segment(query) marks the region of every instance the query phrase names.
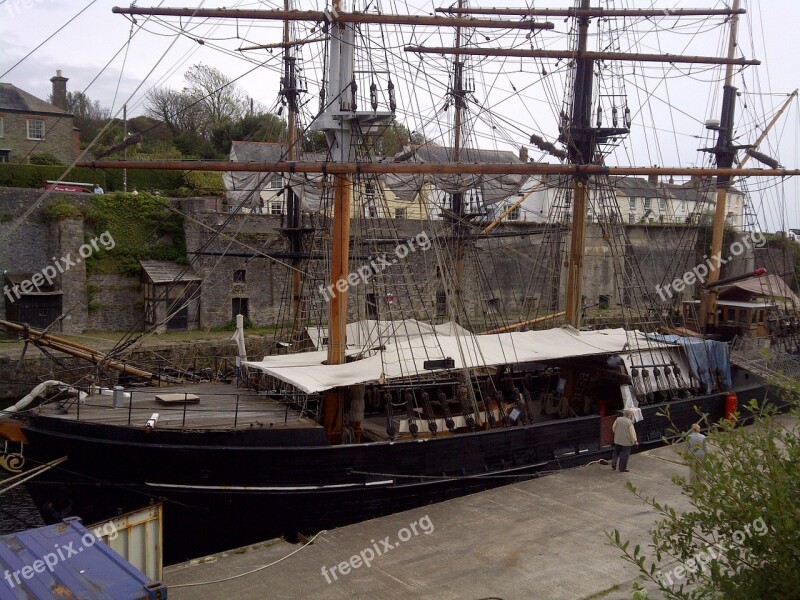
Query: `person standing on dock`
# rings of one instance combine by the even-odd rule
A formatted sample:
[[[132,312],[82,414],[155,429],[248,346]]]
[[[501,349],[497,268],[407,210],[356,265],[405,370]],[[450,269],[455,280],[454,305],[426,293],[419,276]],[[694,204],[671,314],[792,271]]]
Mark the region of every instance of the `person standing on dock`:
[[[706,437],[700,433],[700,425],[697,423],[693,423],[687,439],[688,461],[690,469],[690,484],[694,486],[699,480],[702,475],[703,464],[706,454]]]
[[[632,446],[638,445],[636,433],[632,420],[632,412],[628,409],[624,409],[623,414],[614,421],[612,428],[614,435],[614,447],[612,456],[611,467],[615,470],[619,460],[619,472],[628,472],[627,465]]]

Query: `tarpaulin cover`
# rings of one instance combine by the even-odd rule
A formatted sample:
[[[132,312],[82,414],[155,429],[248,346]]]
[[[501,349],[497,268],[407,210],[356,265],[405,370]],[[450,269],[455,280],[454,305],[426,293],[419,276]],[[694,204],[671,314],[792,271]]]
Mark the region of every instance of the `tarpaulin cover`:
[[[732,381],[728,346],[725,342],[673,335],[653,335],[647,337],[656,341],[680,345],[688,359],[692,375],[696,379],[702,382],[706,393],[711,393],[713,384],[713,379],[711,373],[719,369],[721,380],[726,389],[731,389]]]
[[[332,388],[377,381],[382,377],[386,380],[408,377],[415,377],[436,371],[423,368],[426,360],[452,358],[456,369],[498,366],[505,364],[540,361],[571,357],[621,353],[643,345],[649,348],[664,346],[658,342],[648,341],[640,332],[629,332],[621,328],[595,331],[581,332],[569,327],[546,330],[492,334],[445,335],[441,334],[397,337],[382,344],[378,350],[354,346],[347,351],[348,356],[365,356],[356,361],[340,365],[324,365],[327,355],[325,350],[289,355],[267,356],[261,361],[246,362],[247,367],[261,370],[307,393],[320,392]]]

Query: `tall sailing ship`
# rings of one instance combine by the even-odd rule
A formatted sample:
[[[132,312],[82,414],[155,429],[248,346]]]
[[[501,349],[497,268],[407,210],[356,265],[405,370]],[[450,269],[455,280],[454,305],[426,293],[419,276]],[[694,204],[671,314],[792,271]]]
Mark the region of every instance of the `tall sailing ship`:
[[[667,265],[644,265],[636,254],[615,193],[632,176],[700,176],[716,199],[711,254],[722,251],[728,189],[734,176],[794,174],[780,169],[736,170],[734,70],[755,62],[737,57],[736,28],[740,8],[655,10],[598,8],[583,0],[566,9],[470,9],[462,0],[436,15],[389,15],[372,8],[346,11],[337,1],[325,12],[209,9],[114,8],[120,14],[316,22],[316,32],[294,42],[285,38],[281,94],[288,113],[288,139],[273,156],[240,163],[165,164],[125,163],[126,167],[224,170],[232,188],[246,190],[236,200],[239,211],[255,204],[265,183],[280,174],[288,212],[284,230],[287,277],[285,324],[271,354],[258,361],[241,359],[242,381],[256,392],[216,385],[141,389],[19,407],[0,423],[7,447],[22,443],[27,463],[40,466],[68,456],[26,484],[46,521],[76,514],[91,522],[161,497],[165,502],[168,561],[281,535],[292,537],[473,492],[609,456],[610,425],[621,408],[634,407],[643,448],[660,443],[673,427],[684,431],[703,414],[714,420],[769,392],[762,378],[731,364],[717,305],[720,269],[710,270],[702,301],[694,308],[697,333],[674,320],[679,307],[655,294],[656,284],[670,283],[695,263],[691,252]],[[623,82],[628,66],[653,63],[726,69],[722,111],[709,152],[716,166],[698,169],[612,166],[635,121]],[[564,102],[547,109],[558,121],[558,134],[533,133],[527,146],[543,153],[540,162],[499,149],[480,149],[478,134],[509,125],[475,89],[517,68],[549,85],[566,82]],[[620,25],[653,26],[696,18],[712,19],[729,38],[726,57],[643,54],[622,47]],[[585,322],[590,303],[584,293],[587,235],[605,258],[598,263],[613,292],[599,300],[617,326]],[[305,109],[301,48],[325,44],[318,110],[300,131]],[[387,152],[380,143],[400,110],[428,111],[428,127]],[[507,224],[522,204],[545,193],[547,214],[536,227],[521,229]],[[695,218],[708,205],[698,201],[671,256],[702,243]],[[570,47],[554,50],[545,35],[555,27],[549,18],[569,21]],[[450,47],[417,46],[420,31],[454,39]],[[417,105],[413,82],[430,84],[437,101]],[[324,135],[326,147],[311,155],[300,146],[315,132]],[[420,70],[436,68],[442,76],[419,76]],[[109,161],[91,163],[103,169],[123,166]],[[388,44],[388,32],[404,41]]]

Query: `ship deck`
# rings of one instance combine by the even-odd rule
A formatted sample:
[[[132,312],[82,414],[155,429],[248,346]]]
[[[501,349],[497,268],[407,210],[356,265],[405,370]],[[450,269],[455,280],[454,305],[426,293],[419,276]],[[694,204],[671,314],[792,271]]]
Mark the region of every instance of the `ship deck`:
[[[51,403],[39,408],[37,413],[50,417],[109,425],[127,425],[143,429],[154,413],[158,413],[157,428],[162,429],[241,429],[260,426],[291,429],[320,428],[318,424],[285,404],[251,390],[241,389],[225,384],[208,383],[181,386],[137,388],[124,390],[130,396],[123,398],[121,407],[114,408],[112,395],[90,395],[78,405],[73,399],[62,405]],[[164,404],[157,399],[166,395],[174,400],[171,404]]]

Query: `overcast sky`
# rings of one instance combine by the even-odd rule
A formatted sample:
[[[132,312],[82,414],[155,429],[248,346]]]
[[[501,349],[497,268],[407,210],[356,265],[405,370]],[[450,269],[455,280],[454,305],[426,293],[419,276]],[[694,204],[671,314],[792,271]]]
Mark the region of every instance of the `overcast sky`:
[[[49,80],[59,68],[69,80],[68,90],[85,90],[89,96],[115,112],[128,100],[130,115],[142,114],[144,94],[155,84],[181,88],[183,72],[196,62],[212,65],[232,77],[242,77],[238,85],[265,107],[274,109],[278,91],[277,69],[281,66],[279,53],[248,52],[249,63],[235,50],[246,44],[277,42],[281,37],[281,23],[266,21],[219,24],[199,19],[181,21],[185,33],[179,36],[162,21],[150,21],[138,16],[130,46],[125,46],[133,27],[129,18],[111,13],[112,6],[122,3],[105,0],[90,2],[69,2],[62,0],[0,0],[0,69],[1,79],[46,100],[51,88]],[[800,3],[796,0],[749,0],[742,3],[749,10],[740,30],[740,54],[764,62],[749,78],[748,94],[758,91],[765,95],[748,97],[751,105],[740,112],[741,119],[757,120],[752,104],[758,103],[769,113],[782,102],[781,94],[790,92],[800,85],[800,37],[795,26],[800,22]],[[681,110],[692,115],[685,124],[675,120],[684,118],[683,111],[658,114],[659,104],[653,101],[650,131],[643,125],[632,135],[631,142],[646,142],[657,126],[662,133],[672,127],[686,137],[700,133],[696,127],[719,110],[711,101],[690,99]],[[770,138],[769,148],[786,167],[800,167],[798,144],[799,116],[796,101]],[[630,156],[630,161],[688,166],[699,163],[701,140],[675,138],[675,149],[651,155]],[[194,4],[185,0],[167,0],[161,5],[177,7],[202,4],[204,8],[223,6],[241,8],[279,8],[284,4],[268,1],[207,1]],[[626,3],[641,8],[653,6],[660,8],[719,7],[724,3],[674,0]],[[404,2],[381,2],[384,12],[431,12],[434,7],[451,3],[411,2],[419,8],[408,8]],[[783,226],[777,199],[765,193],[758,203],[765,203],[769,229]],[[788,226],[799,227],[797,185],[788,186]],[[674,105],[693,92],[681,92],[682,80],[670,98]],[[518,5],[522,2],[471,2],[472,6]],[[553,0],[535,3],[539,6],[571,6],[571,2]],[[325,2],[303,1],[299,8],[322,9]],[[533,113],[533,121],[552,122],[552,115]],[[553,125],[541,125],[540,132],[555,136]],[[724,49],[713,45],[701,51],[717,55]],[[42,46],[16,67],[17,62],[44,41]],[[429,45],[453,45],[439,38]],[[158,5],[158,1],[138,2],[140,6]],[[562,20],[556,20],[557,29],[566,27]],[[82,8],[89,7],[65,26]],[[176,27],[178,19],[169,20]]]

